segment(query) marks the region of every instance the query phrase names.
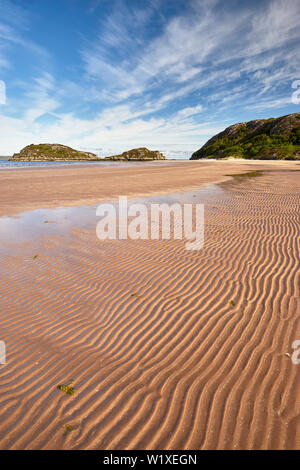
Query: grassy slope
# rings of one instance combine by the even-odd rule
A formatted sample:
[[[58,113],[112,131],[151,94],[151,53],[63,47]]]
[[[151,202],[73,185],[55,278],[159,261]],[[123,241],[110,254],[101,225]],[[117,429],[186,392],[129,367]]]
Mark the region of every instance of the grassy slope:
[[[285,159],[298,158],[292,156],[298,151],[300,151],[300,129],[293,129],[289,136],[280,134],[270,135],[269,130],[269,125],[273,118],[267,120],[262,128],[248,136],[246,126],[238,130],[238,135],[234,136],[224,136],[218,139],[210,145],[208,145],[196,152],[198,158],[224,158],[232,156],[250,159],[260,158],[265,159]]]

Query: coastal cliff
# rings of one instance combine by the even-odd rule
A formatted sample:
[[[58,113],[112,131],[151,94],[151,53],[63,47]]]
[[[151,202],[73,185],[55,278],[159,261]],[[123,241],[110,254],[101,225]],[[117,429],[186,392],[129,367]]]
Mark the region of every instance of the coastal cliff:
[[[275,118],[254,120],[247,122],[238,123],[230,126],[207,141],[205,145],[197,151],[192,154],[190,160],[195,160],[205,158],[227,158],[231,157],[235,158],[256,159],[300,160],[300,113],[295,113]]]

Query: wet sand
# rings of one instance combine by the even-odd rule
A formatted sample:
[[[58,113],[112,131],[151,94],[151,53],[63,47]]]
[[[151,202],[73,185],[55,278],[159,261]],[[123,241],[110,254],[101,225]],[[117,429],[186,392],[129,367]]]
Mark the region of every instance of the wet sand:
[[[295,169],[300,168],[299,162],[285,162],[243,161],[199,161],[155,162],[151,165],[147,164],[125,167],[101,167],[92,163],[84,166],[47,168],[6,169],[0,170],[0,215],[15,214],[28,210],[61,206],[76,206],[96,203],[104,200],[118,198],[119,195],[125,195],[129,197],[146,196],[154,194],[164,194],[198,188],[206,184],[224,181],[230,178],[225,175],[267,168],[286,168]]]
[[[4,175],[0,171],[2,214],[16,214],[22,210],[97,202],[124,194],[135,196],[182,192],[182,197],[205,204],[205,244],[199,252],[184,250],[184,240],[97,240],[93,218],[87,226],[74,223],[59,231],[62,220],[55,211],[46,213],[54,224],[45,224],[47,233],[36,232],[33,218],[30,238],[21,229],[17,239],[2,236],[0,253],[0,337],[7,345],[7,365],[0,365],[0,449],[296,449],[300,447],[300,367],[291,362],[292,342],[300,339],[299,175],[297,163],[241,162],[184,162],[158,168],[105,169],[95,172],[91,168],[77,169],[6,170]],[[232,178],[225,175],[266,168],[271,170],[256,178]],[[68,383],[72,378],[76,390],[73,396],[64,395],[56,386]],[[204,184],[221,181],[218,191],[197,192]]]

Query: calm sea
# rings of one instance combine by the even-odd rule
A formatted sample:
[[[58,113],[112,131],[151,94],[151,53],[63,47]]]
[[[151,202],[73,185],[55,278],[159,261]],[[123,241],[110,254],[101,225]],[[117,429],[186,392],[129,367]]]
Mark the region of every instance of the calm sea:
[[[81,165],[89,166],[87,165],[95,166],[110,167],[121,166],[119,167],[126,166],[149,165],[167,165],[171,163],[171,161],[162,161],[140,162],[115,162],[111,161],[103,162],[92,161],[92,162],[84,161],[80,161],[72,162],[74,161],[51,162],[32,162],[12,161],[0,159],[0,169],[24,168],[29,167],[53,167],[70,165],[74,166]]]

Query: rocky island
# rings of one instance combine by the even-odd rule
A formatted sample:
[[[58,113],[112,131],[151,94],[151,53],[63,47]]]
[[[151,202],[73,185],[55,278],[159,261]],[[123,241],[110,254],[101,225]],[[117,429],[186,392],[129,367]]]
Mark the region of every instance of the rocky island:
[[[151,151],[144,147],[141,148],[133,149],[114,156],[105,157],[105,160],[122,161],[129,161],[162,160],[166,160],[166,158],[161,152],[157,151]]]
[[[206,158],[238,158],[253,159],[296,160],[300,159],[300,113],[295,113],[276,118],[262,119],[239,123],[230,126],[220,133],[208,140],[204,146],[192,154],[190,160],[194,160]]]
[[[19,153],[15,153],[9,161],[53,161],[84,160],[95,161],[102,160],[98,156],[92,153],[75,150],[70,147],[64,145],[58,144],[40,144],[36,145],[32,144],[23,148]]]
[[[130,150],[118,155],[111,156],[103,158],[99,157],[94,153],[75,150],[70,147],[60,144],[32,144],[23,148],[19,153],[15,153],[9,161],[105,161],[109,160],[114,161],[140,161],[161,160],[165,160],[166,158],[163,154],[158,151],[151,151],[144,147]]]

